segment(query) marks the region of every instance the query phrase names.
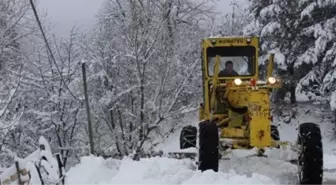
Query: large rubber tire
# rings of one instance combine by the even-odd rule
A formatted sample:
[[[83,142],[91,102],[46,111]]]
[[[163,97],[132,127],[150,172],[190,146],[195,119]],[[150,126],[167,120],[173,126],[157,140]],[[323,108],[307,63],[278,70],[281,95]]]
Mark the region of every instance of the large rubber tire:
[[[280,140],[280,136],[277,126],[273,125],[271,125],[271,136],[273,140],[278,141]]]
[[[185,149],[189,148],[196,147],[197,137],[197,127],[189,125],[187,126],[182,128],[182,130],[180,134],[180,149]]]
[[[199,133],[200,131],[199,138],[199,170],[204,171],[208,170],[212,170],[216,172],[218,172],[219,160],[219,136],[217,124],[215,122],[205,121],[204,121],[199,124]]]
[[[298,143],[300,147],[299,157],[298,161],[299,173],[299,178],[300,184],[322,184],[323,178],[323,152],[322,139],[320,127],[316,124],[312,123],[304,123],[300,125],[299,130]]]

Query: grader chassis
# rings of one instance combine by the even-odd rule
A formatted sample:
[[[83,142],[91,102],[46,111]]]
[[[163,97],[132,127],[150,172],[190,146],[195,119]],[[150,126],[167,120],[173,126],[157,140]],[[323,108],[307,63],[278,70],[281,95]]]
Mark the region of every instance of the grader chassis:
[[[293,151],[297,153],[298,178],[301,184],[321,184],[323,179],[323,156],[321,132],[319,126],[314,123],[302,123],[299,127],[297,142],[295,143],[280,141],[279,133],[277,127],[272,124],[272,118],[270,104],[270,95],[273,89],[282,87],[280,80],[272,76],[274,60],[274,55],[271,54],[268,61],[268,67],[265,81],[260,81],[258,67],[259,37],[220,37],[218,38],[207,38],[202,40],[202,70],[203,92],[203,102],[200,106],[199,111],[199,124],[198,129],[194,126],[190,125],[183,128],[180,135],[180,149],[194,148],[198,148],[198,153],[171,153],[171,155],[198,156],[198,165],[200,171],[211,170],[218,171],[219,163],[219,159],[222,158],[231,151],[237,149],[256,149],[255,156],[261,156],[266,157],[265,152],[266,148],[281,148],[289,145]],[[223,60],[230,60],[236,68],[235,69],[241,72],[234,76],[219,76],[219,68]]]

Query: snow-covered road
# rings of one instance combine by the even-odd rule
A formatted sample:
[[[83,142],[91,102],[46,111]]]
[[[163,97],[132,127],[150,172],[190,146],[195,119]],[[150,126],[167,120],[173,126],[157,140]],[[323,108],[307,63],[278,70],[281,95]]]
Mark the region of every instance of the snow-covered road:
[[[257,173],[252,173],[250,176],[241,174],[237,174],[233,169],[228,172],[222,172],[216,173],[212,171],[208,171],[203,173],[197,170],[194,162],[190,160],[186,159],[181,160],[165,158],[159,158],[159,157],[148,159],[143,159],[137,162],[129,159],[125,159],[121,161],[110,160],[104,160],[100,158],[92,157],[84,157],[82,163],[71,169],[68,173],[67,184],[275,184],[276,182],[269,177]]]
[[[82,162],[68,171],[66,180],[68,184],[297,184],[297,166],[281,160],[279,156],[284,155],[281,151],[275,149],[273,150],[268,150],[267,153],[275,158],[252,157],[248,158],[233,158],[230,160],[224,160],[220,162],[220,168],[218,173],[211,171],[203,172],[198,171],[194,161],[187,159],[182,160],[160,157],[145,159],[138,161],[133,161],[129,159],[119,160],[109,159],[105,160],[101,158],[93,157],[86,157],[82,158]],[[332,135],[332,124],[328,121],[324,120],[319,122],[319,118],[304,115],[299,117],[301,123],[305,121],[314,120],[320,124],[323,135],[324,159],[324,184],[336,184],[336,141],[330,139]],[[297,124],[292,122],[291,124],[282,124],[279,128],[281,140],[294,141],[297,136]],[[160,146],[164,152],[174,151],[179,148],[178,141],[178,136],[179,132]]]
[[[156,158],[144,159],[138,161],[134,161],[130,159],[119,160],[109,159],[105,160],[98,157],[83,157],[82,162],[68,171],[66,180],[66,184],[137,184],[297,184],[296,170],[296,166],[279,160],[263,158],[243,158],[238,160],[222,161],[220,166],[220,172],[216,173],[212,171],[207,171],[203,173],[197,170],[194,161],[187,159],[180,160],[176,159],[155,157]],[[325,172],[324,184],[335,184],[336,171],[332,172]],[[335,162],[336,160],[335,156],[326,155],[325,158],[326,167],[334,170],[336,166]]]

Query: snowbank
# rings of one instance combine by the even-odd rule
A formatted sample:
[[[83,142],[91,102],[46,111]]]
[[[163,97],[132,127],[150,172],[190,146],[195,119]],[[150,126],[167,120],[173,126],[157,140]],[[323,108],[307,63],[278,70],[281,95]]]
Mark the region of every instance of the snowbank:
[[[46,177],[42,174],[43,181],[51,183],[52,182],[57,182],[59,179],[59,173],[58,162],[54,157],[51,150],[50,146],[47,140],[42,136],[39,139],[39,147],[43,146],[45,149],[38,149],[23,159],[16,157],[15,161],[17,161],[21,173],[26,172],[25,174],[20,176],[21,180],[25,182],[30,181],[29,184],[34,184],[36,185],[42,183],[34,164],[35,162],[36,164],[40,163],[41,167],[45,169],[47,173]],[[17,172],[16,165],[14,164],[8,168],[3,171],[0,175],[0,184],[14,183],[14,185],[18,181],[16,176]],[[48,160],[42,160],[44,156]],[[15,180],[11,178],[15,176]],[[30,173],[31,177],[27,174]]]
[[[181,160],[166,158],[159,158],[159,157],[147,159],[142,159],[139,161],[134,161],[127,158],[120,161],[109,159],[108,161],[98,157],[89,156],[91,157],[83,157],[80,164],[70,169],[70,170],[67,174],[66,184],[279,184],[268,177],[254,173],[250,177],[243,175],[239,175],[235,172],[231,170],[227,173],[220,172],[216,173],[212,171],[207,171],[202,173],[198,171],[193,161],[186,159]]]
[[[97,184],[106,183],[106,185],[110,181],[112,176],[116,174],[118,169],[119,163],[118,161],[110,159],[105,160],[105,159],[98,157],[88,156],[86,157],[82,157],[80,163],[73,167],[66,173],[65,184]]]
[[[324,154],[324,167],[325,169],[324,174],[325,184],[335,184],[336,182],[336,155]]]
[[[336,157],[335,155],[325,154],[324,155],[324,162],[325,160],[324,168],[327,169],[336,169]],[[335,177],[336,179],[336,176]]]

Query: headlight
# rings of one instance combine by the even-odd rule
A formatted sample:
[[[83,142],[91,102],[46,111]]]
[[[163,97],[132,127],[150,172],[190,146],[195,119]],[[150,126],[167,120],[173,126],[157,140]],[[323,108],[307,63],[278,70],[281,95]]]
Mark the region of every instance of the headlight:
[[[238,78],[234,80],[234,83],[239,86],[240,84],[241,86],[242,80]]]
[[[247,38],[246,41],[248,44],[251,43],[251,38]]]
[[[276,83],[276,79],[274,77],[270,77],[269,76],[268,81],[270,84],[275,84]]]

